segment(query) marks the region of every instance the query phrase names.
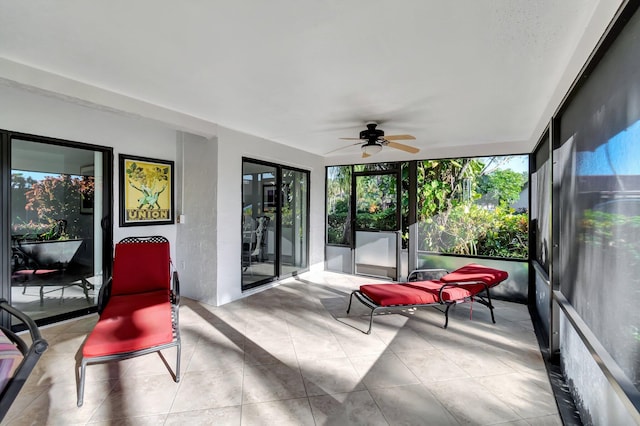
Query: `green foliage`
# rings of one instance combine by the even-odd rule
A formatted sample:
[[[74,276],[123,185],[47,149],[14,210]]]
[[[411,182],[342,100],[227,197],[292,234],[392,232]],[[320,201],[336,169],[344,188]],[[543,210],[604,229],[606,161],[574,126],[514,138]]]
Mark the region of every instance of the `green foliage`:
[[[501,207],[491,210],[470,203],[465,205],[459,205],[453,208],[446,214],[441,214],[422,222],[419,234],[422,238],[420,248],[421,250],[464,255],[510,258],[526,258],[528,254],[528,219],[527,214],[517,214],[511,209]]]
[[[640,233],[640,216],[629,216],[622,214],[605,212],[593,210],[585,210],[583,219],[580,224],[581,231],[579,236],[580,242],[590,245],[600,246],[606,250],[615,250],[620,258],[624,257],[628,261],[636,265],[640,264],[640,241],[636,238]]]
[[[527,179],[522,173],[518,173],[512,170],[497,170],[489,174],[481,176],[478,180],[477,187],[478,193],[486,196],[489,200],[493,200],[495,204],[510,205],[519,199],[522,190]]]
[[[418,249],[422,250],[465,255],[523,259],[528,257],[528,212],[516,212],[508,206],[518,200],[526,181],[526,174],[498,168],[510,158],[506,157],[495,157],[486,163],[479,159],[466,158],[422,161],[418,163],[417,172]],[[395,230],[398,226],[396,222],[396,188],[392,179],[387,180],[372,176],[358,177],[358,192],[356,196],[356,224],[359,229],[374,229]],[[327,185],[328,203],[328,242],[335,244],[349,244],[351,173],[349,166],[329,167]],[[408,210],[408,167],[403,167],[402,177],[401,211],[404,217]],[[408,237],[408,228],[405,217],[402,232],[405,247]],[[477,201],[490,201],[498,207],[487,208]]]
[[[524,175],[510,170],[495,170],[488,173],[483,162],[473,159],[456,159],[452,160],[435,160],[422,162],[418,169],[418,192],[419,250],[468,255],[513,258],[526,258],[528,254],[528,216],[525,212],[517,214],[507,206],[518,199],[526,180]],[[499,207],[492,209],[487,209],[473,203],[484,194],[494,198]]]

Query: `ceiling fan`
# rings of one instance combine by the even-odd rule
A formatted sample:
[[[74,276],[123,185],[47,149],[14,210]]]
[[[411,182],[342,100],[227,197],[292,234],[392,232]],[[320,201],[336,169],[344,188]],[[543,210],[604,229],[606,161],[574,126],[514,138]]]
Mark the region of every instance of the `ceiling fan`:
[[[419,149],[411,146],[396,142],[399,140],[416,140],[414,136],[406,134],[398,135],[385,135],[383,130],[377,129],[377,122],[368,122],[366,125],[367,129],[361,131],[358,138],[339,138],[343,140],[356,140],[360,141],[352,145],[361,144],[362,158],[366,158],[381,151],[383,146],[387,146],[410,153],[414,154],[419,152]]]

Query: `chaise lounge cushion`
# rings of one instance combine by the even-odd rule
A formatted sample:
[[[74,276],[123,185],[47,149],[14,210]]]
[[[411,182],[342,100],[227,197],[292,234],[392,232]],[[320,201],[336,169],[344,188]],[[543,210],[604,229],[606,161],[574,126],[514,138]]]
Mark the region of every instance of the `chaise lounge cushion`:
[[[173,341],[171,305],[168,290],[161,290],[152,292],[122,296],[112,296],[100,319],[86,341],[83,350],[83,357],[93,357],[130,352],[168,343]]]
[[[485,284],[490,287],[497,285],[508,277],[507,272],[475,264],[468,264],[444,276],[439,280],[418,281],[399,284],[369,284],[360,286],[360,291],[380,306],[414,305],[440,303],[440,291],[443,286],[442,295],[442,302],[461,300],[477,294],[485,290]]]
[[[164,265],[169,258],[169,245],[146,242],[131,244],[117,244],[115,250],[115,256],[113,268],[113,282],[111,294],[114,295],[134,294],[149,291],[170,289],[170,276],[169,269],[159,268],[158,265]]]
[[[445,283],[462,282],[481,281],[491,287],[498,284],[508,278],[508,272],[476,264],[468,264],[440,278],[441,281]],[[481,285],[480,288],[484,288]]]
[[[413,282],[409,284],[370,284],[360,286],[360,291],[367,296],[377,304],[383,306],[426,304],[437,303],[438,299],[438,291],[441,285],[436,282],[428,281],[422,282]]]

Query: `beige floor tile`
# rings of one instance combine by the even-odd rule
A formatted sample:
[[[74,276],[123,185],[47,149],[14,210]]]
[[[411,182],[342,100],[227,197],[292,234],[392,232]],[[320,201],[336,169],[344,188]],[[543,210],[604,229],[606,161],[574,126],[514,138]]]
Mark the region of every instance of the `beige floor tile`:
[[[244,361],[246,365],[284,364],[293,367],[297,367],[298,363],[294,346],[290,337],[275,339],[267,339],[257,342],[247,340],[245,343],[244,356]]]
[[[244,350],[231,342],[219,343],[211,342],[205,339],[199,342],[193,350],[193,354],[185,365],[184,372],[192,372],[214,370],[228,370],[242,367],[244,362]]]
[[[306,398],[292,399],[259,403],[247,404],[243,405],[242,410],[242,414],[241,425],[246,426],[278,425],[279,426],[314,426],[314,421],[308,399]]]
[[[178,388],[178,384],[174,382],[169,374],[134,377],[124,377],[117,381],[113,389],[91,417],[91,421],[101,421],[134,417],[155,415],[168,413]],[[88,397],[85,396],[85,404]]]
[[[472,378],[429,383],[427,387],[447,410],[462,424],[492,424],[502,422],[521,420],[517,413],[492,392]]]
[[[404,352],[397,354],[398,357],[417,378],[423,383],[469,377],[467,373],[457,365],[442,352],[438,350],[429,350],[427,351]]]
[[[116,419],[105,421],[91,422],[86,424],[93,426],[154,426],[161,425],[165,424],[166,414],[160,414],[162,415],[143,416],[133,417],[122,419]]]
[[[343,358],[347,356],[335,336],[329,334],[320,336],[306,335],[296,336],[292,334],[292,339],[298,360],[307,359]]]
[[[388,424],[368,391],[360,391],[356,392],[310,397],[309,400],[311,405],[313,416],[317,425],[334,426],[355,425],[388,425]]]
[[[481,377],[475,380],[496,395],[522,418],[527,418],[538,417],[546,415],[558,415],[558,411],[554,397],[546,392],[541,392],[541,387],[532,380],[530,376],[520,373],[511,373],[511,374]]]
[[[221,426],[239,426],[241,418],[242,406],[238,406],[226,407],[211,409],[186,411],[184,412],[171,413],[167,415],[164,426],[181,426],[185,425],[194,426],[208,426],[212,425]]]
[[[376,335],[367,335],[348,327],[341,329],[339,333],[334,333],[340,345],[344,351],[349,357],[369,355],[379,355],[387,351],[388,349],[387,345]]]
[[[351,314],[345,314],[350,292],[362,284],[379,280],[315,270],[287,280],[282,284],[218,308],[185,298],[181,300],[182,380],[177,384],[157,353],[120,362],[88,366],[83,408],[76,408],[75,359],[85,337],[97,320],[96,314],[42,329],[49,346],[2,424],[101,425],[198,424],[358,425],[363,424],[450,424],[561,425],[545,368],[526,306],[496,300],[496,324],[492,324],[487,308],[475,303],[471,320],[470,305],[459,305],[452,313],[448,329],[443,329],[444,315],[434,309],[416,309],[375,317],[371,336],[361,332],[368,327],[368,309],[355,301]],[[175,367],[175,351],[168,350],[165,358],[171,369]]]
[[[331,359],[305,360],[300,362],[300,366],[307,394],[311,396],[339,393],[351,392],[365,389],[364,384],[360,381],[360,377],[356,370],[351,364],[347,358],[329,358]]]
[[[242,404],[306,397],[302,376],[299,369],[281,364],[263,365],[245,366],[242,394]]]
[[[422,385],[418,384],[396,387],[370,390],[371,395],[387,420],[393,425],[418,425],[423,424],[443,426],[459,426],[458,422],[446,408]]]
[[[206,371],[190,372],[185,374],[181,381],[170,411],[171,413],[218,408],[232,406],[239,406],[242,402],[242,391],[243,383],[242,368],[237,368],[230,370]]]
[[[497,356],[497,351],[486,346],[471,346],[473,347],[445,349],[441,351],[450,361],[454,363],[470,376],[475,377],[510,373],[514,371],[510,366],[500,360],[500,356]]]
[[[403,352],[412,351],[431,350],[436,348],[428,341],[428,336],[421,335],[409,328],[403,328],[395,331],[383,330],[377,330],[373,333],[377,336],[386,344],[388,349],[396,353]]]
[[[350,360],[359,375],[361,380],[369,390],[374,389],[385,388],[413,384],[419,384],[420,380],[415,376],[395,354],[391,353],[379,356],[357,357],[351,357]]]

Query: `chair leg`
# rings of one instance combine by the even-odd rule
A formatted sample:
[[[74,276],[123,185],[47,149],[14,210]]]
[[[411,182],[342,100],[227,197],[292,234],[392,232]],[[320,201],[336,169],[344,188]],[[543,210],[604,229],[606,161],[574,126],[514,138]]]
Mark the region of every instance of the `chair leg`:
[[[355,292],[356,291],[353,291],[350,296],[348,307],[346,313],[349,314],[351,306],[353,296]]]
[[[373,308],[371,311],[370,315],[369,326],[368,331],[367,329],[366,334],[371,334],[373,318],[376,308]]]
[[[496,322],[494,314],[494,307],[493,307],[490,295],[489,289],[487,288],[486,287],[486,291],[487,297],[488,307],[490,310],[492,321],[495,325]]]
[[[181,344],[182,343],[178,342],[177,349],[176,372],[176,377],[175,381],[178,382],[180,381],[180,368],[181,348]]]
[[[81,365],[79,383],[77,398],[77,406],[80,407],[83,405],[84,383],[85,381],[86,367],[86,363],[84,359],[83,358]]]
[[[448,320],[449,320],[448,316],[449,310],[452,305],[453,304],[447,304],[447,306],[445,310],[445,323],[443,328],[446,329],[448,325]]]

